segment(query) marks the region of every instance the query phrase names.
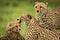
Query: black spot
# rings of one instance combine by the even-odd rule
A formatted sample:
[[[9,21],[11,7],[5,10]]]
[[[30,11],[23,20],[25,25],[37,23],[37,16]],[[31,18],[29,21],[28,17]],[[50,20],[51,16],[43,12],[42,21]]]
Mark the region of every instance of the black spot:
[[[49,30],[51,30],[50,28]]]

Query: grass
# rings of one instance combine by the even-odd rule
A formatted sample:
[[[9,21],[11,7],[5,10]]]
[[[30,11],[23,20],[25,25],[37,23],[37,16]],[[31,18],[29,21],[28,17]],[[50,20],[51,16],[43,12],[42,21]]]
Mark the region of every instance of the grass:
[[[36,18],[37,17],[35,13],[34,6],[31,4],[25,2],[21,2],[18,7],[11,7],[13,6],[5,7],[0,7],[0,35],[4,35],[5,33],[5,32],[8,22],[13,21],[14,21],[23,13],[28,13],[32,15]],[[21,33],[24,37],[26,33],[26,25],[24,24],[22,24],[22,28]]]
[[[33,13],[35,13],[34,10],[34,6],[30,4],[22,2],[23,3],[19,3],[21,4],[17,7],[11,7],[13,6],[5,7],[0,7],[0,35],[4,35],[5,33],[5,32],[8,22],[13,21],[14,21],[23,13],[28,13],[34,16],[35,18],[36,16],[37,15]],[[23,23],[21,33],[24,37],[25,36],[26,28],[26,27]]]

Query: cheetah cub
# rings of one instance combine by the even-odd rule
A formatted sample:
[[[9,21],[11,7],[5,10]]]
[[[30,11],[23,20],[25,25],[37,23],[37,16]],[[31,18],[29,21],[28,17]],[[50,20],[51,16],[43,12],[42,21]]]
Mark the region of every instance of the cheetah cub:
[[[38,18],[39,23],[42,24],[43,27],[47,29],[52,30],[54,31],[55,29],[60,28],[60,15],[59,11],[49,10],[48,11],[47,5],[48,7],[48,3],[40,2],[36,2],[34,7],[36,12],[37,12]],[[57,10],[58,10],[58,9],[57,8]]]
[[[21,29],[21,25],[17,22],[10,22],[8,25],[7,29],[6,27],[6,35],[4,36],[2,36],[1,35],[0,40],[25,40],[23,36],[19,33]]]
[[[57,8],[52,9],[52,10],[55,14],[56,18],[56,22],[55,25],[56,23],[55,27],[56,29],[60,29],[60,7]]]
[[[59,34],[57,34],[57,32],[52,31],[42,28],[38,21],[32,16],[29,14],[25,14],[27,13],[23,14],[16,20],[20,22],[21,20],[21,22],[25,22],[27,28],[27,32],[26,37],[25,39],[28,40],[60,40],[59,38]]]

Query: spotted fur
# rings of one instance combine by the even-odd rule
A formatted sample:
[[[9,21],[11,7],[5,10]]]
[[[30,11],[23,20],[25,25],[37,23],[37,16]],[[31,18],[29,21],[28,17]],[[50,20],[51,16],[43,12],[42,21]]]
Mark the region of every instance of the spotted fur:
[[[9,26],[7,27],[5,36],[0,36],[0,40],[25,40],[25,38],[19,33],[20,29],[20,25],[21,26],[19,23],[15,22],[11,22],[7,25]]]
[[[55,27],[55,28],[60,29],[60,7],[57,8],[52,9],[52,10],[55,14],[56,19],[56,23],[54,24],[56,24]]]
[[[23,21],[22,22],[24,21],[26,25],[27,29],[27,31],[26,38],[24,39],[29,40],[60,40],[59,38],[59,34],[56,32],[48,30],[44,28],[42,28],[42,27],[39,23],[34,17],[29,14],[22,14],[19,18],[18,22],[19,21]]]
[[[50,10],[47,8],[48,4],[49,3],[40,2],[36,2],[35,5],[35,9],[38,15],[38,20],[40,24],[42,24],[43,27],[47,29],[52,30],[54,31],[55,29],[60,28],[60,9],[59,8],[57,9]],[[59,11],[58,12],[58,10],[59,10]]]

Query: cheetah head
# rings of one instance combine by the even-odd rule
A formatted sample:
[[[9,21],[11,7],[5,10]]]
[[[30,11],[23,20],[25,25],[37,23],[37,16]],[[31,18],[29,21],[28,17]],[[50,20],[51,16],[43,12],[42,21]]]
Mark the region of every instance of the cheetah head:
[[[23,14],[16,20],[19,22],[19,23],[23,21],[28,23],[34,18],[29,14],[25,14],[27,13]]]
[[[21,25],[17,22],[10,22],[8,25],[7,29],[6,30],[7,33],[15,32],[19,32],[21,29]]]
[[[47,3],[41,2],[35,2],[35,7],[34,5],[35,10],[38,14],[44,12],[46,10],[44,9],[48,9],[47,8],[48,3],[46,2]]]

